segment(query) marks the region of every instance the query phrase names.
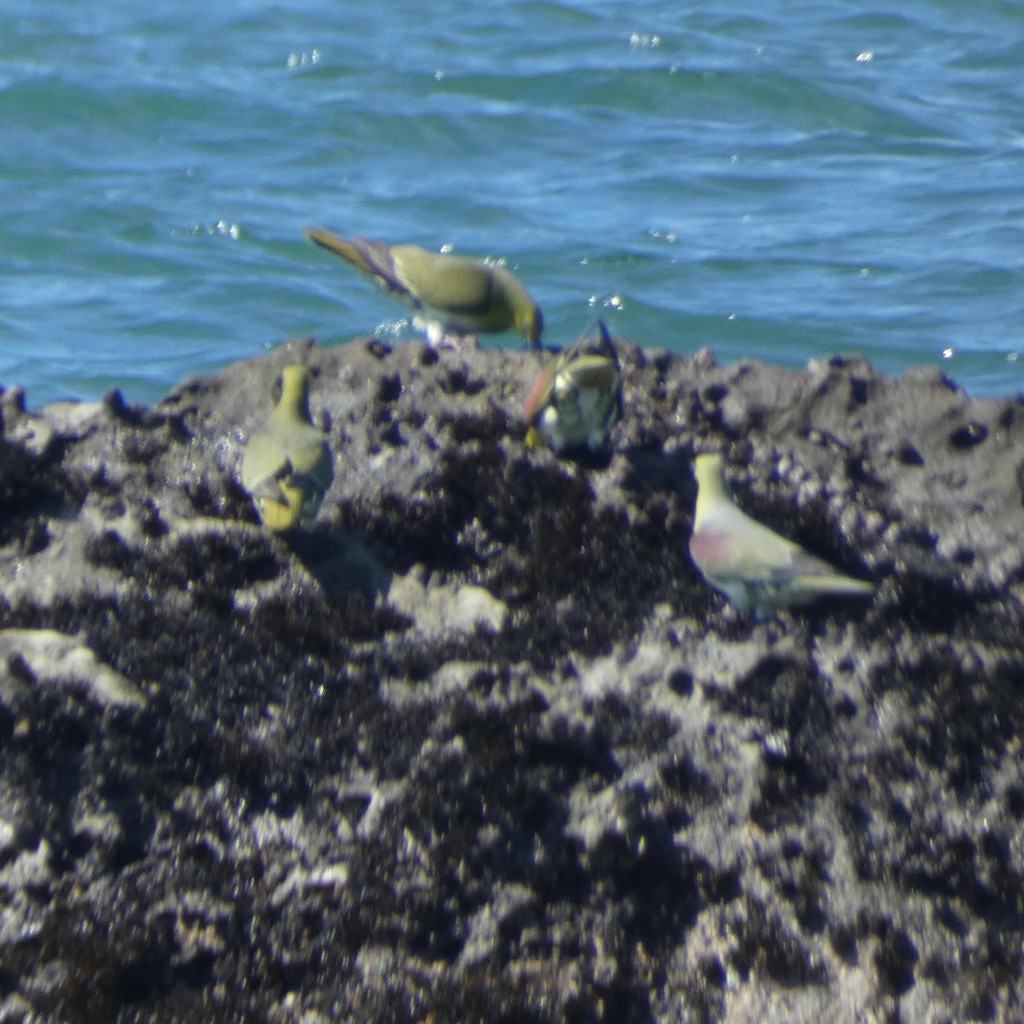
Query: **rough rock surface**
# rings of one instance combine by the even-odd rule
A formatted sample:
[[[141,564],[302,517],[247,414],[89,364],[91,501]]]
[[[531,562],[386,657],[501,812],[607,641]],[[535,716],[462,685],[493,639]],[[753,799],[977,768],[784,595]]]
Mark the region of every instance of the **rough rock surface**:
[[[1024,1020],[1024,401],[974,401],[932,370],[889,380],[858,359],[821,361],[800,374],[749,361],[720,368],[709,353],[680,358],[619,342],[627,405],[608,458],[573,461],[525,448],[517,411],[541,357],[525,351],[442,352],[368,341],[328,350],[303,342],[183,385],[156,408],[128,407],[115,391],[99,404],[57,404],[30,415],[17,388],[3,394],[0,446],[0,1021],[498,1022],[1007,1022]],[[837,601],[756,624],[735,617],[697,575],[686,554],[694,496],[692,453],[720,447],[742,507],[848,571],[879,582],[873,601]],[[314,368],[312,404],[340,461],[316,526],[291,538],[264,533],[236,479],[244,439],[265,415],[276,374],[292,359]]]

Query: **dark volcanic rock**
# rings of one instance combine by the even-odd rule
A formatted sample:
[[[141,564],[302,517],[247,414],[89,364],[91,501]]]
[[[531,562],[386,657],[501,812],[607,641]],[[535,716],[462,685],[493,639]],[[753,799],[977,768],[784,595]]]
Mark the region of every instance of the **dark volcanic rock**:
[[[888,380],[857,359],[821,361],[800,375],[751,361],[719,368],[708,352],[681,359],[619,343],[627,405],[608,458],[571,462],[525,448],[517,412],[540,357],[508,351],[446,353],[367,342],[327,351],[305,342],[184,385],[155,409],[128,406],[116,391],[96,405],[58,404],[30,416],[16,390],[3,396],[0,486],[0,1021],[472,1022],[1013,1021],[1024,1019],[1024,780],[1020,760],[1024,718],[1024,403],[973,400],[931,370]],[[872,602],[836,601],[758,624],[737,620],[697,575],[686,554],[693,507],[692,454],[722,447],[739,502],[754,515],[879,588]],[[243,442],[265,414],[279,368],[298,358],[314,369],[312,400],[339,462],[316,527],[292,538],[266,534],[236,479]]]

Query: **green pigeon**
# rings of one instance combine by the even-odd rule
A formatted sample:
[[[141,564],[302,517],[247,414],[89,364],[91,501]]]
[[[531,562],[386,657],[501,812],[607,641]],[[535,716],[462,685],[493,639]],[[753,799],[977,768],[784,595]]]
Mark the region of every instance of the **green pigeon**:
[[[280,399],[263,426],[251,436],[241,466],[241,483],[253,498],[262,521],[271,531],[286,531],[313,519],[333,478],[332,455],[324,434],[312,424],[309,408],[310,374],[304,366],[290,365],[282,370]]]
[[[546,443],[557,455],[569,450],[586,448],[594,453],[606,446],[611,428],[622,414],[622,382],[616,354],[604,321],[598,321],[599,339],[586,337],[557,355],[541,372],[525,402],[523,416],[528,428],[527,444],[534,448]]]
[[[874,584],[840,574],[834,567],[745,514],[733,502],[727,489],[721,454],[701,454],[696,457],[694,468],[698,486],[693,532],[689,546],[692,559],[708,583],[724,594],[741,614],[751,610],[759,619],[790,605],[810,603],[824,595],[866,595],[874,590]]]
[[[499,333],[513,329],[534,346],[539,345],[542,328],[541,312],[527,290],[511,272],[504,268],[461,256],[432,252],[414,245],[388,245],[382,242],[356,237],[350,241],[322,228],[308,228],[305,233],[312,241],[348,261],[414,312],[414,325],[425,331],[430,345],[437,346],[481,333]]]

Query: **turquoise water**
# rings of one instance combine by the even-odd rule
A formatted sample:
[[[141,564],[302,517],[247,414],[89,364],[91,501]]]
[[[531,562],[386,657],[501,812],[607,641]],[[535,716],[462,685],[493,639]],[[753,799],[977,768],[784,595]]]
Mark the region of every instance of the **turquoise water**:
[[[92,398],[118,385],[132,401],[155,401],[184,376],[262,353],[288,337],[313,334],[329,345],[375,329],[389,338],[412,335],[400,308],[302,236],[306,224],[506,260],[545,308],[548,344],[561,344],[585,330],[599,312],[619,334],[682,353],[710,345],[723,361],[753,354],[795,367],[832,352],[861,352],[889,373],[920,364],[938,364],[975,395],[1024,391],[1024,4],[914,0],[896,6],[853,2],[620,2],[337,0],[176,2],[155,13],[123,0],[4,0],[0,13],[0,383],[25,385],[31,406],[69,396]]]

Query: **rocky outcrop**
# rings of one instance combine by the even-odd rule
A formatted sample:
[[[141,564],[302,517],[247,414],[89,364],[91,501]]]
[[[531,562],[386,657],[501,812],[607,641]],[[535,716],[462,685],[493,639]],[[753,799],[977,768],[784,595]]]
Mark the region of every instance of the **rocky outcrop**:
[[[4,394],[0,469],[0,1021],[672,1021],[1019,1021],[1023,1016],[1024,736],[1024,402],[972,399],[931,369],[889,380],[858,359],[821,360],[801,374],[750,361],[720,368],[708,352],[681,358],[619,342],[627,410],[607,458],[571,461],[525,447],[517,411],[541,358],[526,351],[441,352],[369,341],[329,350],[302,341],[178,388],[154,409],[127,405],[116,391],[98,404],[60,404],[29,414],[17,388]],[[723,449],[734,494],[745,510],[854,575],[878,581],[872,601],[835,601],[758,624],[735,617],[689,563],[694,451]],[[337,457],[335,478],[314,528],[286,538],[264,532],[236,478],[243,442],[265,414],[280,367],[298,359],[315,372],[311,402]]]

